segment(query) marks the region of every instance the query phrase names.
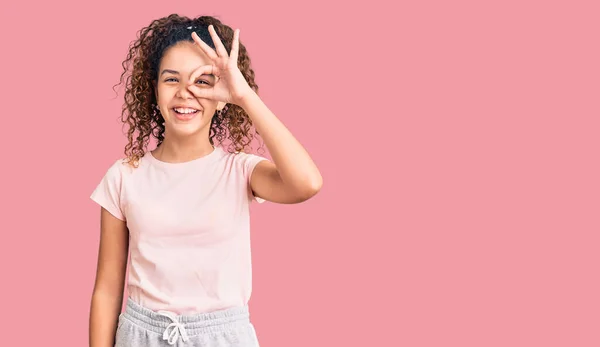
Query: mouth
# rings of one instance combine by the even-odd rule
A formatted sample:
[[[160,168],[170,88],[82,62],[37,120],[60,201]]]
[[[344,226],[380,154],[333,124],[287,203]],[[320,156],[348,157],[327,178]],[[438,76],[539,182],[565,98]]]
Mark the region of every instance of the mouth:
[[[176,118],[180,120],[189,120],[193,118],[198,114],[200,113],[200,110],[194,109],[195,108],[179,107],[174,107],[176,108],[172,108],[172,110]]]

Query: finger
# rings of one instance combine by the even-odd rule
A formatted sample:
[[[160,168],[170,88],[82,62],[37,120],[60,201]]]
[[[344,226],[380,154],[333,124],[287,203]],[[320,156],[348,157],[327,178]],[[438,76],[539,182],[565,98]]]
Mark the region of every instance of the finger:
[[[203,65],[198,68],[192,72],[188,81],[188,84],[191,85],[195,84],[197,79],[203,75],[211,75],[215,76],[215,83],[218,77],[219,79],[220,77],[220,71],[217,66],[211,65]]]
[[[234,61],[237,65],[239,49],[239,37],[240,29],[236,29],[234,33],[233,41],[232,44],[232,48],[230,56],[230,59]]]
[[[228,54],[223,44],[217,34],[215,30],[213,25],[209,25],[209,32],[212,38],[216,48],[217,54],[222,57],[228,57]]]
[[[216,52],[207,44],[200,38],[196,32],[192,32],[192,37],[196,44],[198,44],[203,51],[208,55],[210,59],[215,60],[219,57],[218,56]]]
[[[213,88],[201,88],[195,85],[190,85],[189,87],[188,85],[188,90],[197,98],[211,99],[212,100],[214,96],[214,92]]]

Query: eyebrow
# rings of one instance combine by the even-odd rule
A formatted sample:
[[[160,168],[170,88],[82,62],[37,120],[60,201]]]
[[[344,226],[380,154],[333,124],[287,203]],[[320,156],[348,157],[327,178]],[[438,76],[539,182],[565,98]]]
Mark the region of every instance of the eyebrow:
[[[161,72],[160,76],[161,76],[166,73],[170,73],[172,74],[179,75],[179,72],[174,70],[166,69],[165,69]],[[209,74],[204,76],[209,76],[213,78],[213,79],[217,78],[212,74]]]
[[[161,73],[160,75],[162,76],[163,74],[168,73],[177,74],[178,76],[179,72],[177,71],[168,69],[164,69]]]

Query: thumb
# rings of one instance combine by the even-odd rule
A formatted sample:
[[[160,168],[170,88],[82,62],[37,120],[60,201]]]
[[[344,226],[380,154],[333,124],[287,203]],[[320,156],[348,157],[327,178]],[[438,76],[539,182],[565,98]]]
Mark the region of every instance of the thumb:
[[[188,90],[197,98],[213,99],[214,97],[214,92],[213,88],[201,88],[195,85],[190,85],[189,87],[188,85]]]

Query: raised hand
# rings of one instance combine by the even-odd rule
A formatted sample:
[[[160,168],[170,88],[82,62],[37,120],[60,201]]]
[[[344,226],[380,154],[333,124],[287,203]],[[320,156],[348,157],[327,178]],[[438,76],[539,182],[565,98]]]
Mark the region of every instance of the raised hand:
[[[202,66],[195,70],[190,77],[188,89],[198,98],[203,98],[240,105],[241,102],[245,97],[254,92],[248,84],[238,67],[239,37],[240,29],[235,29],[231,52],[229,55],[212,25],[209,25],[209,32],[216,47],[216,51],[200,39],[198,35],[194,32],[191,34],[193,39],[207,55],[211,60],[213,64]],[[216,83],[211,87],[200,87],[195,84],[197,79],[204,74],[213,74],[216,78]]]

